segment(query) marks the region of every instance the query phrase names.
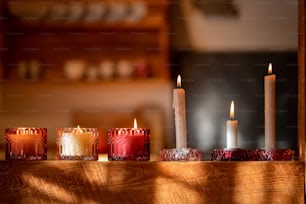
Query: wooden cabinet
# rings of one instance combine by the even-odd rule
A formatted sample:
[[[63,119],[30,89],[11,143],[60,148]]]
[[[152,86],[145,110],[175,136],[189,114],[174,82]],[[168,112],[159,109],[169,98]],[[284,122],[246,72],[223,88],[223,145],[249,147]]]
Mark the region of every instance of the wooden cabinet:
[[[29,67],[33,61],[37,63],[40,69],[43,73],[41,79],[48,81],[52,81],[65,80],[64,68],[66,61],[77,59],[85,62],[86,68],[83,74],[85,74],[89,67],[99,68],[103,62],[112,62],[115,70],[119,66],[120,62],[127,62],[129,66],[134,70],[134,74],[129,78],[152,78],[165,79],[169,77],[168,58],[168,30],[167,13],[168,7],[167,0],[148,1],[130,0],[123,0],[114,2],[107,0],[81,0],[75,1],[69,0],[57,1],[31,1],[9,0],[7,1],[1,1],[1,34],[0,38],[2,59],[1,58],[2,66],[3,76],[12,80],[24,78],[29,79],[29,76],[23,76],[22,69],[23,65]],[[33,4],[37,4],[41,3],[41,10],[46,10],[42,18],[29,17],[26,12],[28,8],[20,9],[20,7],[35,3]],[[86,20],[86,15],[90,12],[89,7],[94,3],[98,6],[104,5],[104,11],[100,18],[93,20]],[[54,19],[50,12],[53,5],[61,6],[66,9],[68,13],[61,18]],[[125,10],[125,16],[115,20],[108,17],[113,13],[111,6],[115,8],[122,6]],[[69,19],[69,12],[76,3],[79,3],[77,8],[82,9],[83,13],[79,18],[73,20]],[[131,14],[134,5],[134,10],[146,9],[144,15],[136,20],[127,20],[127,16]],[[148,72],[143,75],[138,70],[144,67]],[[81,80],[87,80],[85,75]],[[32,14],[35,16],[35,8]],[[118,74],[114,79],[119,78]]]

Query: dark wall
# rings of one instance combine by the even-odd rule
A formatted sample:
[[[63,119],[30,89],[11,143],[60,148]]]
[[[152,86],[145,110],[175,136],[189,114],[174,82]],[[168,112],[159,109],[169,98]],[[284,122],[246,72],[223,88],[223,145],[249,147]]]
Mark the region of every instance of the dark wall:
[[[259,148],[264,147],[264,77],[266,75],[269,61],[273,64],[273,71],[277,76],[277,148],[291,148],[297,150],[297,53],[293,52],[279,53],[227,53],[219,54],[209,53],[177,52],[172,54],[172,78],[175,78],[179,72],[182,76],[182,85],[186,90],[187,116],[188,140],[188,146],[199,148],[204,151],[204,159],[210,160],[209,152],[215,148],[222,148],[226,147],[226,122],[229,118],[229,112],[231,99],[235,101],[235,117],[239,122],[239,129],[238,138],[239,146],[243,148]]]

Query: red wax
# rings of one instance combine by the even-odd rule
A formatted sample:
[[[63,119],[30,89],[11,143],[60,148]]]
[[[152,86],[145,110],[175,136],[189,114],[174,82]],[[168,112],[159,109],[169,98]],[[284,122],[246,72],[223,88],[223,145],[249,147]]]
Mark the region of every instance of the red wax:
[[[137,155],[139,151],[140,152],[143,152],[144,150],[144,136],[142,135],[124,135],[119,137],[121,137],[121,139],[122,143],[120,145],[116,145],[115,148],[115,152],[117,149],[117,154],[122,156]]]
[[[141,128],[113,128],[108,131],[108,156],[109,160],[129,160],[144,161],[148,161],[150,156],[150,145],[149,141],[150,137],[150,130]]]

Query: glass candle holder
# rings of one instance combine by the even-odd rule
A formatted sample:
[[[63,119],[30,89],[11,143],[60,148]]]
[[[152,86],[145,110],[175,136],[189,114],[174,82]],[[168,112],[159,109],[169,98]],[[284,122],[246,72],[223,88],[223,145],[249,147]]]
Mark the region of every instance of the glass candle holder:
[[[239,148],[225,148],[221,149],[214,149],[211,153],[211,160],[214,161],[246,161],[257,160],[256,154],[253,154],[253,151],[248,150]]]
[[[175,148],[173,149],[164,149],[160,151],[160,160],[163,161],[200,161],[202,160],[203,152],[202,154],[201,150],[192,148]]]
[[[38,128],[24,127],[22,128],[6,128],[5,131],[6,153],[5,156],[7,160],[47,160],[47,128]]]
[[[57,131],[56,143],[57,147],[56,154],[56,159],[63,160],[98,160],[98,128],[82,128],[76,127],[78,128],[58,128]]]
[[[108,135],[107,139],[108,147],[108,160],[111,161],[150,161],[150,130],[143,128],[113,128],[108,130]]]
[[[284,149],[272,148],[270,149],[262,149],[256,150],[259,152],[259,156],[260,160],[265,161],[293,161],[294,159],[294,157],[295,151],[290,149]]]

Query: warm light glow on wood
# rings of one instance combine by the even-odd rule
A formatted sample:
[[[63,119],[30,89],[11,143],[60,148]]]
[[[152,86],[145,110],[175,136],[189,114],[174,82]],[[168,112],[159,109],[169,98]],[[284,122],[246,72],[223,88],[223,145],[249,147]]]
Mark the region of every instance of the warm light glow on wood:
[[[230,113],[230,120],[234,120],[234,101],[231,102]]]
[[[177,80],[177,88],[181,88],[181,77],[182,76],[178,75]]]
[[[134,127],[136,130],[137,126],[137,121],[135,117],[134,119]]]
[[[273,64],[269,63],[268,70],[268,74],[272,74],[272,65]]]

